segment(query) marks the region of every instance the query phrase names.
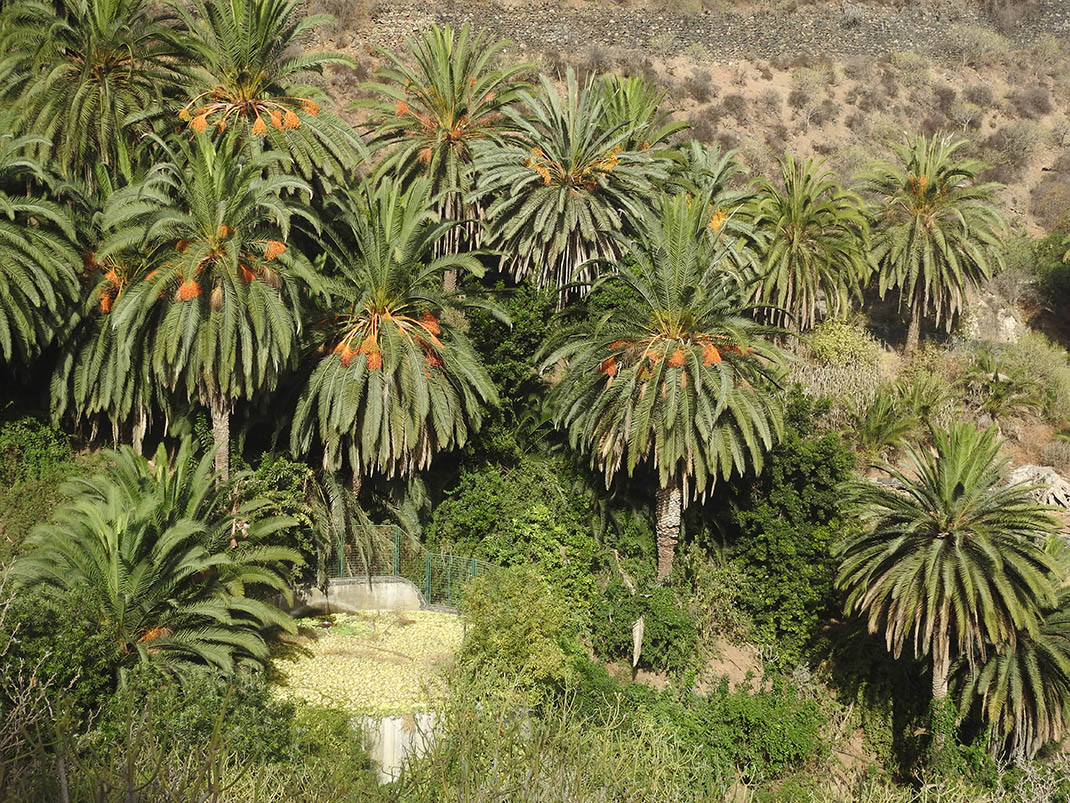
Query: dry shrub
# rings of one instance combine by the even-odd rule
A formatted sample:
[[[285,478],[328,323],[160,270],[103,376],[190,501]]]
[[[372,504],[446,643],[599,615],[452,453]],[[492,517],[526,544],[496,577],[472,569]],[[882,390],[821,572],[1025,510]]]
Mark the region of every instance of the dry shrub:
[[[757,99],[759,106],[769,115],[775,117],[779,117],[782,109],[782,99],[780,94],[776,89],[768,88],[760,93]]]
[[[1051,98],[1046,87],[1037,85],[1028,88],[1016,90],[1009,95],[1007,99],[1019,116],[1032,119],[1049,114],[1052,110]]]
[[[688,95],[700,103],[706,103],[716,96],[716,91],[710,71],[706,69],[696,69],[684,82],[684,88]]]
[[[1042,464],[1051,466],[1061,473],[1066,473],[1070,468],[1070,441],[1060,439],[1048,443],[1043,446],[1040,451],[1040,456]]]
[[[964,92],[964,96],[967,101],[982,107],[988,107],[994,102],[994,94],[989,86],[982,84],[969,86]]]
[[[749,121],[750,113],[748,101],[741,95],[736,93],[732,93],[725,96],[721,103],[724,115],[734,118],[739,124],[744,124]]]
[[[948,59],[964,66],[989,66],[1002,63],[1011,52],[1011,44],[1005,37],[996,32],[984,27],[965,25],[954,25],[948,31],[947,37],[944,42],[944,52]]]
[[[335,22],[331,29],[338,30],[353,31],[360,30],[372,24],[374,16],[379,12],[380,3],[376,0],[310,0],[308,7],[308,14],[329,14],[335,18]]]

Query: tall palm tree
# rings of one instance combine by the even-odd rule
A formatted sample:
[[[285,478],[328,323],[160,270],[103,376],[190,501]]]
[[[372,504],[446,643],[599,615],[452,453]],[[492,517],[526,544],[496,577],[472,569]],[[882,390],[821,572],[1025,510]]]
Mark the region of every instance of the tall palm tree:
[[[629,123],[609,121],[605,97],[593,79],[581,88],[571,70],[567,74],[564,100],[546,77],[541,77],[541,92],[535,95],[525,90],[519,94],[525,110],[509,107],[504,111],[525,138],[525,144],[477,142],[475,152],[482,165],[477,182],[477,197],[487,203],[491,246],[503,253],[504,266],[518,279],[529,278],[539,288],[561,289],[563,298],[572,283],[587,284],[594,278],[594,259],[610,259],[618,253],[617,234],[632,232],[646,213],[657,182],[667,180],[670,161],[651,152],[624,149],[631,130]]]
[[[294,633],[294,622],[273,606],[245,594],[257,586],[287,591],[285,562],[301,560],[296,550],[263,544],[273,533],[294,523],[290,519],[264,518],[257,512],[263,500],[254,500],[234,509],[225,486],[217,482],[210,453],[198,460],[187,437],[170,460],[162,444],[151,462],[127,447],[105,453],[106,470],[98,475],[73,481],[66,488],[72,499],[57,509],[53,520],[34,529],[27,542],[29,551],[13,565],[12,576],[21,584],[58,592],[82,586],[97,607],[86,615],[101,617],[101,626],[114,641],[126,665],[154,660],[177,672],[206,665],[228,673],[240,664],[264,662],[269,656],[262,629],[278,626]]]
[[[0,18],[0,92],[14,107],[20,132],[44,136],[35,150],[40,159],[50,158],[64,177],[92,179],[92,166],[98,162],[114,168],[129,170],[134,137],[151,129],[151,120],[167,96],[178,92],[184,55],[180,26],[165,6],[144,0],[59,0],[47,3],[34,0],[18,0],[5,6]]]
[[[851,299],[859,298],[862,286],[868,277],[868,225],[862,201],[857,195],[846,191],[836,182],[833,172],[810,160],[800,164],[789,154],[781,162],[782,190],[765,178],[758,180],[754,211],[754,226],[770,231],[771,237],[764,251],[760,279],[756,287],[756,301],[779,308],[778,317],[789,316],[801,331],[811,327],[818,321],[819,307],[823,305],[825,315],[838,316],[845,312]]]
[[[919,341],[922,319],[931,314],[949,329],[964,305],[966,293],[1003,267],[1000,243],[1007,226],[994,200],[998,185],[978,181],[985,163],[959,154],[968,142],[944,136],[918,137],[907,143],[892,146],[898,162],[877,164],[863,179],[863,188],[878,198],[873,214],[874,237],[871,258],[878,270],[880,294],[895,288],[911,316],[906,345],[907,352],[915,349]]]
[[[0,134],[0,356],[5,362],[30,360],[52,339],[77,295],[76,270],[81,264],[73,245],[75,234],[73,222],[65,209],[43,197],[38,184],[50,180],[41,164],[25,154],[44,143],[40,137],[18,137]]]
[[[419,179],[403,190],[400,182],[385,178],[338,199],[327,253],[338,276],[331,289],[333,348],[316,366],[300,399],[292,425],[292,449],[297,453],[308,452],[315,436],[324,446],[324,469],[337,471],[345,458],[352,473],[354,493],[359,492],[362,477],[372,474],[403,476],[427,467],[436,452],[464,446],[469,432],[480,428],[482,405],[497,403],[496,390],[458,323],[460,307],[477,301],[440,290],[442,272],[453,268],[481,272],[480,263],[470,255],[431,256],[435,245],[455,223],[440,220],[433,210],[427,180]]]
[[[970,679],[962,694],[962,708],[967,709],[978,703],[983,720],[994,729],[990,743],[993,751],[1015,759],[1032,759],[1044,745],[1057,741],[1065,734],[1070,716],[1070,588],[1059,590],[1057,607],[1045,613],[1035,636],[1022,634],[1014,644],[999,647]]]
[[[658,476],[656,523],[659,579],[671,573],[684,507],[691,497],[708,494],[718,478],[762,467],[763,457],[781,431],[781,405],[770,390],[778,374],[781,354],[764,336],[770,330],[745,317],[742,290],[732,273],[720,269],[718,240],[708,236],[710,213],[683,194],[661,198],[659,214],[648,221],[640,239],[626,243],[618,278],[602,277],[596,287],[612,280],[627,294],[627,302],[613,305],[603,319],[583,323],[560,334],[560,343],[553,342],[543,363],[544,371],[565,360],[564,374],[554,394],[555,422],[567,430],[572,447],[590,451],[592,464],[603,472],[608,486],[622,468],[631,474],[640,463],[651,462]]]
[[[405,59],[386,49],[380,52],[389,65],[376,74],[377,81],[365,86],[378,96],[369,104],[372,110],[373,144],[387,149],[383,166],[402,179],[425,177],[441,218],[466,221],[464,225],[454,227],[436,243],[435,255],[461,252],[479,245],[483,210],[471,200],[477,166],[472,143],[482,140],[501,145],[516,137],[516,125],[503,111],[516,100],[518,91],[527,86],[517,78],[531,67],[524,64],[500,65],[507,42],[493,40],[486,32],[472,35],[467,25],[458,31],[448,26],[435,26],[407,42],[408,53]],[[447,271],[447,279],[456,275]]]
[[[238,131],[254,151],[265,148],[285,152],[293,159],[292,164],[309,181],[343,182],[359,162],[364,146],[356,132],[328,108],[325,94],[306,80],[332,65],[353,66],[352,58],[332,52],[305,52],[303,45],[309,34],[332,19],[327,15],[306,15],[299,0],[192,0],[192,10],[178,10],[192,34],[191,45],[194,56],[189,101],[177,112],[193,133],[203,133],[208,129]]]
[[[104,212],[109,232],[97,255],[98,262],[132,251],[142,251],[151,269],[142,281],[130,283],[114,305],[114,325],[125,344],[145,338],[155,378],[170,391],[180,391],[210,408],[216,446],[216,466],[221,475],[228,476],[230,415],[234,401],[272,390],[280,372],[294,360],[301,321],[299,313],[301,282],[314,281],[307,259],[287,241],[292,216],[301,216],[315,226],[316,220],[296,194],[310,192],[307,184],[278,170],[290,161],[280,152],[252,153],[238,146],[238,138],[230,134],[217,142],[204,135],[176,145],[160,144],[168,158],[154,167],[142,181],[113,193]]]
[[[622,145],[625,150],[634,151],[654,150],[665,151],[670,147],[670,139],[677,133],[688,128],[688,123],[681,121],[672,121],[669,114],[661,108],[667,94],[640,76],[605,75],[599,82],[598,86],[603,98],[606,129],[612,130],[622,127],[628,129],[628,135]]]
[[[932,701],[938,705],[947,698],[951,662],[959,655],[971,666],[987,658],[991,644],[1007,644],[1013,649],[1019,638],[1038,636],[1043,609],[1054,607],[1053,561],[1042,547],[1042,540],[1057,527],[1050,511],[1033,500],[1031,486],[1005,485],[1008,461],[1000,455],[1000,443],[994,428],[978,429],[969,424],[960,423],[932,431],[933,450],[907,445],[905,468],[883,466],[890,476],[889,484],[860,483],[854,488],[867,529],[840,547],[841,566],[836,584],[847,593],[846,610],[866,616],[870,633],[883,632],[889,649],[897,658],[910,639],[916,654],[932,656]]]

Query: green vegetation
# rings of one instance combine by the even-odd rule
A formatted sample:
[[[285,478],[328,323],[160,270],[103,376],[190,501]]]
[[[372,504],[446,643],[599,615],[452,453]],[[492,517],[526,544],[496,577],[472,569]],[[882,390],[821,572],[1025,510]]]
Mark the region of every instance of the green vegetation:
[[[792,65],[790,96],[769,84],[759,99],[714,84],[713,67],[683,79],[710,119],[684,122],[652,61],[633,74],[592,56],[581,72],[548,59],[545,74],[490,32],[432,26],[398,48],[346,54],[305,50],[341,30],[296,0],[204,0],[162,5],[130,0],[12,0],[0,17],[0,483],[0,803],[11,801],[723,801],[1064,800],[1070,789],[1070,764],[1058,749],[1070,726],[1070,561],[1056,508],[1067,487],[1038,462],[1070,470],[1066,160],[1053,156],[1025,222],[1000,194],[1066,134],[1053,117],[1067,87],[1054,68],[1037,68],[1001,99],[986,85],[953,88],[917,53]],[[339,566],[390,565],[393,544],[448,565],[460,609],[293,615]],[[978,71],[995,62],[1024,75],[1018,56],[1059,62],[1060,42],[1042,40],[1029,55],[973,23],[951,28],[947,56]],[[390,784],[378,783],[369,719],[395,716],[414,745]],[[928,110],[914,132],[892,136],[898,106]],[[725,121],[758,120],[765,139],[737,143]],[[822,137],[850,105],[851,150]],[[781,117],[813,131],[811,149],[789,148]]]

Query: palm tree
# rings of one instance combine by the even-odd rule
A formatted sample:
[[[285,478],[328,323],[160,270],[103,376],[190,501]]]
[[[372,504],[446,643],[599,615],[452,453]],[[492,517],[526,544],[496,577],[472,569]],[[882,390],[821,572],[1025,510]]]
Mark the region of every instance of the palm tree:
[[[758,302],[779,308],[778,317],[790,317],[801,331],[812,327],[818,320],[820,306],[825,315],[838,316],[845,312],[851,299],[860,297],[861,288],[868,277],[868,226],[862,201],[859,197],[841,188],[831,170],[809,160],[800,164],[789,154],[781,162],[782,190],[766,179],[758,180],[753,224],[772,233],[766,246],[756,295]]]
[[[427,177],[438,212],[443,219],[465,220],[464,225],[454,227],[436,243],[435,256],[469,250],[479,244],[483,211],[471,199],[477,166],[472,145],[481,140],[501,145],[515,138],[516,125],[502,112],[516,100],[518,91],[526,86],[517,79],[530,65],[497,66],[507,45],[482,32],[473,36],[467,26],[457,31],[448,26],[434,26],[420,36],[408,40],[408,63],[388,49],[380,52],[390,66],[377,72],[377,81],[365,86],[379,96],[369,104],[373,111],[374,144],[388,149],[382,166],[402,178]],[[454,272],[447,272],[447,291],[455,278]]]
[[[618,278],[603,277],[596,288],[612,280],[626,295],[626,302],[614,304],[601,320],[585,322],[560,334],[560,346],[553,342],[543,363],[543,371],[566,360],[565,372],[554,394],[555,424],[567,429],[571,446],[591,452],[592,465],[603,472],[608,486],[623,467],[630,475],[641,462],[652,462],[658,476],[656,519],[659,579],[670,574],[684,507],[691,497],[708,494],[718,478],[762,467],[763,457],[781,431],[781,403],[769,392],[778,372],[781,355],[763,336],[771,331],[744,316],[742,290],[732,273],[719,268],[719,242],[709,236],[709,210],[683,194],[661,198],[659,215],[648,220],[641,239],[627,242]]]
[[[177,91],[185,52],[174,16],[146,0],[58,0],[54,3],[19,0],[6,6],[0,18],[0,93],[13,104],[19,131],[45,137],[37,143],[36,156],[51,159],[64,177],[91,179],[94,163],[128,171],[134,137],[151,129],[151,120],[167,95]]]
[[[1035,636],[1022,634],[1013,645],[1001,646],[971,677],[962,694],[962,708],[967,710],[977,703],[984,721],[992,727],[991,747],[993,751],[1017,759],[1032,759],[1043,746],[1059,740],[1066,731],[1070,712],[1070,588],[1059,590],[1057,607],[1045,613]]]
[[[958,155],[967,142],[946,137],[918,137],[905,144],[892,146],[899,162],[878,164],[864,177],[863,188],[879,197],[873,216],[874,237],[871,258],[878,270],[880,295],[897,288],[901,305],[907,304],[911,316],[906,345],[908,353],[918,346],[922,319],[931,313],[948,328],[961,310],[968,290],[978,285],[1003,267],[1000,244],[1006,225],[995,203],[996,184],[978,182],[978,178],[985,166],[982,162]]]
[[[610,259],[618,253],[617,234],[633,231],[645,214],[657,182],[668,179],[669,160],[649,152],[624,149],[632,127],[625,122],[610,124],[604,95],[592,80],[580,88],[571,69],[567,75],[564,101],[546,77],[541,77],[541,92],[535,96],[525,90],[519,93],[525,112],[511,106],[504,111],[526,140],[525,144],[476,142],[475,152],[482,165],[477,181],[477,197],[487,203],[491,246],[504,253],[503,264],[518,280],[529,277],[539,289],[550,287],[560,290],[563,298],[571,284],[587,285],[594,277],[594,259]]]
[[[442,272],[453,268],[481,272],[480,263],[470,255],[431,256],[436,243],[455,223],[439,220],[432,207],[427,180],[417,179],[404,191],[398,181],[386,178],[336,200],[334,231],[329,238],[328,253],[338,276],[332,287],[334,346],[314,369],[296,410],[291,431],[294,453],[308,453],[315,435],[324,446],[323,467],[334,472],[346,458],[352,473],[354,494],[365,475],[404,476],[427,467],[436,452],[464,446],[469,432],[480,428],[482,405],[497,403],[496,390],[458,323],[461,305],[478,303],[440,290]]]
[[[315,225],[314,217],[293,193],[309,193],[309,185],[280,171],[290,160],[279,152],[248,153],[231,134],[217,142],[204,135],[174,146],[160,143],[167,156],[141,182],[113,193],[104,212],[110,230],[96,257],[99,262],[133,251],[143,252],[151,268],[142,281],[130,283],[114,305],[114,324],[125,345],[145,338],[154,377],[170,391],[180,391],[210,408],[216,447],[216,466],[222,477],[228,477],[230,415],[234,400],[268,392],[295,356],[300,325],[300,281],[314,281],[308,262],[299,250],[286,244],[291,216],[298,215]]]
[[[329,15],[305,15],[299,0],[192,0],[192,11],[178,9],[192,35],[191,48],[195,55],[190,100],[177,112],[193,133],[202,133],[208,129],[238,131],[255,151],[266,147],[289,154],[293,165],[309,181],[317,179],[343,183],[357,165],[364,148],[359,136],[327,107],[324,92],[303,81],[332,65],[354,66],[351,58],[331,52],[304,52],[303,41],[320,26],[333,20]]]
[[[72,498],[57,510],[53,520],[34,529],[28,540],[28,554],[16,561],[11,574],[18,583],[57,593],[82,586],[96,605],[87,615],[99,617],[127,665],[157,660],[176,672],[204,664],[228,673],[240,664],[265,662],[269,653],[261,630],[276,626],[295,632],[293,621],[273,606],[246,595],[246,589],[258,586],[284,591],[287,587],[282,561],[300,561],[297,551],[262,543],[275,532],[294,523],[291,519],[264,519],[257,513],[262,500],[254,500],[234,509],[225,486],[217,482],[210,453],[198,460],[187,437],[170,461],[162,444],[151,462],[127,447],[105,453],[106,472],[70,482],[65,489]]]
[[[689,124],[683,121],[672,121],[669,114],[661,109],[667,94],[640,76],[605,75],[600,81],[598,86],[603,98],[605,121],[605,127],[610,130],[626,127],[628,134],[621,146],[626,150],[633,151],[656,150],[669,157],[669,140],[677,133],[687,128]]]
[[[891,478],[888,484],[861,482],[854,488],[867,529],[840,547],[841,565],[836,585],[847,592],[846,610],[867,616],[870,633],[883,632],[889,649],[897,658],[911,638],[917,655],[932,655],[932,701],[936,706],[947,698],[949,670],[956,655],[972,666],[986,658],[992,644],[1007,644],[1012,650],[1020,637],[1037,637],[1044,608],[1054,607],[1053,562],[1041,545],[1057,524],[1048,509],[1035,503],[1029,486],[1005,484],[1008,461],[1000,455],[1000,443],[994,428],[978,429],[967,423],[932,430],[933,450],[907,445],[905,468],[882,466]]]
[[[15,137],[0,134],[0,354],[5,362],[29,360],[51,341],[77,294],[76,270],[81,263],[71,243],[75,236],[74,225],[68,213],[60,206],[40,196],[37,184],[51,180],[41,165],[25,154],[44,142],[40,137]],[[21,182],[21,192],[14,188]]]

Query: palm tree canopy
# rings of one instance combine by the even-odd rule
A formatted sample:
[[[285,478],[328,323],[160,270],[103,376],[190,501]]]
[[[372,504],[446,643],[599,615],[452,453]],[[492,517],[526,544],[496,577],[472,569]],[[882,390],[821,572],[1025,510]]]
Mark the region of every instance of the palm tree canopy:
[[[555,392],[556,422],[568,430],[571,443],[591,452],[593,464],[603,471],[608,485],[622,465],[630,474],[640,462],[652,457],[663,487],[679,476],[687,499],[689,485],[700,495],[711,489],[718,478],[762,467],[764,455],[781,433],[781,405],[769,391],[780,372],[782,353],[763,336],[773,331],[746,317],[741,287],[735,275],[720,268],[719,237],[710,233],[708,210],[685,195],[662,196],[658,216],[651,216],[640,239],[628,242],[616,277],[599,279],[598,286],[617,281],[629,295],[629,302],[614,306],[603,318],[561,333],[561,345],[548,351],[542,370],[567,360],[565,375]]]
[[[878,205],[874,212],[874,235],[871,259],[878,269],[880,294],[897,288],[901,300],[918,314],[932,314],[949,329],[955,316],[961,312],[967,291],[1003,268],[1000,244],[1007,226],[995,203],[996,184],[978,182],[985,164],[958,153],[968,143],[946,137],[918,137],[909,143],[892,146],[899,161],[879,164],[863,177],[863,188],[877,197]]]
[[[152,463],[128,447],[106,454],[107,470],[99,475],[74,481],[65,489],[73,499],[58,509],[52,522],[35,527],[28,540],[29,552],[15,563],[11,574],[17,582],[59,592],[81,585],[87,590],[126,663],[158,661],[178,672],[204,664],[229,673],[239,664],[264,662],[269,654],[261,630],[276,626],[295,632],[294,622],[273,606],[245,595],[247,588],[258,586],[285,591],[287,587],[282,561],[300,562],[299,552],[284,547],[263,545],[262,540],[295,522],[284,518],[262,518],[257,512],[263,500],[254,500],[234,510],[226,486],[217,481],[210,453],[198,460],[187,437],[171,461],[161,444]]]
[[[96,162],[128,170],[134,135],[149,130],[149,119],[160,110],[166,93],[177,90],[185,54],[180,27],[175,25],[175,17],[144,0],[60,0],[56,3],[33,0],[19,0],[6,6],[0,17],[0,93],[13,102],[20,130],[45,137],[37,147],[38,157],[51,157],[64,176],[90,178]]]
[[[672,121],[669,114],[661,109],[667,94],[640,76],[607,75],[600,80],[598,87],[603,97],[605,120],[605,127],[610,130],[625,128],[629,133],[622,143],[623,149],[632,151],[656,150],[667,156],[672,156],[668,151],[670,140],[675,134],[688,128],[689,124],[683,121]]]
[[[297,215],[316,225],[315,219],[297,195],[310,192],[307,183],[271,168],[289,161],[281,152],[253,153],[237,146],[238,138],[231,134],[218,141],[200,134],[189,143],[161,144],[168,158],[154,167],[142,181],[113,193],[104,213],[110,230],[96,257],[99,261],[139,252],[147,254],[151,269],[141,281],[130,283],[115,305],[115,325],[124,337],[135,338],[147,329],[153,372],[168,389],[183,388],[188,398],[199,397],[202,402],[251,396],[274,385],[280,371],[296,356],[301,283],[316,281],[302,252],[287,245],[291,217]]]
[[[799,329],[808,329],[817,322],[822,304],[826,315],[837,316],[845,313],[851,299],[859,298],[870,270],[866,256],[868,245],[868,225],[861,198],[839,186],[832,171],[810,160],[799,164],[789,153],[781,162],[782,190],[767,179],[759,179],[754,207],[754,226],[770,232],[771,237],[764,250],[762,268],[755,294],[759,302],[777,307],[789,315]]]
[[[656,182],[668,180],[670,161],[649,151],[628,150],[624,147],[631,130],[627,123],[610,124],[604,95],[591,78],[581,89],[572,70],[568,72],[564,100],[544,75],[540,93],[520,92],[524,111],[510,106],[505,112],[523,136],[525,144],[476,142],[476,153],[482,167],[477,182],[477,196],[487,201],[487,215],[491,231],[490,245],[503,253],[504,266],[518,279],[530,276],[537,288],[565,288],[572,283],[587,283],[593,278],[594,264],[589,260],[610,258],[617,253],[616,234],[633,231],[645,215]]]
[[[49,179],[42,166],[26,154],[45,142],[41,137],[18,137],[0,134],[0,356],[6,363],[14,360],[27,361],[49,343],[64,321],[65,314],[77,296],[78,285],[76,274],[80,261],[73,246],[76,235],[73,221],[65,209],[43,197],[36,185],[33,192],[26,192],[27,184]],[[21,191],[14,190],[20,181]]]
[[[481,264],[469,254],[430,258],[436,242],[456,223],[442,220],[432,211],[428,180],[419,179],[403,190],[400,182],[387,178],[336,199],[336,224],[328,239],[330,261],[337,274],[331,288],[333,350],[318,363],[298,404],[292,427],[293,451],[306,454],[315,434],[324,445],[324,466],[336,470],[345,454],[355,474],[403,475],[427,467],[434,453],[465,445],[469,431],[480,428],[482,406],[497,403],[496,389],[458,324],[461,306],[478,302],[438,290],[444,270],[461,269],[482,273]]]
[[[358,135],[328,108],[325,94],[305,80],[332,65],[354,66],[351,58],[332,52],[303,52],[301,44],[310,33],[333,19],[327,15],[305,15],[299,0],[192,0],[193,11],[179,10],[192,34],[191,48],[195,54],[192,97],[178,113],[192,132],[237,130],[254,150],[267,148],[289,154],[293,165],[308,181],[318,178],[342,183],[360,160],[365,148]]]
[[[842,563],[836,584],[847,592],[846,609],[866,615],[870,632],[884,632],[889,649],[898,657],[907,641],[913,638],[915,655],[955,647],[971,664],[987,655],[989,643],[1014,645],[1020,633],[1037,636],[1042,608],[1054,606],[1053,561],[1042,547],[1042,540],[1057,526],[1050,510],[1034,502],[1029,485],[1005,485],[1008,461],[1002,457],[996,431],[958,422],[947,429],[933,429],[933,452],[908,445],[905,468],[883,466],[891,478],[887,485],[863,481],[854,488],[867,530],[840,547]]]

